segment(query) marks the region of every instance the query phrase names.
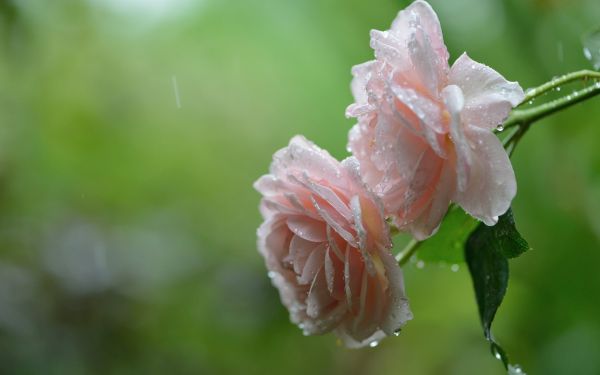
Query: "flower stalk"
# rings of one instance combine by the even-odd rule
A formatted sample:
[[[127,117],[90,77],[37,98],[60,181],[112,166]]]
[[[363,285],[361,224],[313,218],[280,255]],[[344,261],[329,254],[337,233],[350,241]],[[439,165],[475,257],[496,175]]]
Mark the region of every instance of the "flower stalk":
[[[556,89],[563,85],[574,81],[581,80],[586,81],[590,79],[600,79],[600,72],[589,70],[582,70],[580,71],[572,72],[555,78],[550,81],[543,84],[535,88],[527,90],[524,98],[522,102],[519,106],[529,102],[543,94]]]
[[[396,259],[400,267],[401,267],[408,262],[408,261],[412,256],[412,255],[416,253],[422,242],[423,241],[418,241],[414,239],[412,239],[396,257]]]

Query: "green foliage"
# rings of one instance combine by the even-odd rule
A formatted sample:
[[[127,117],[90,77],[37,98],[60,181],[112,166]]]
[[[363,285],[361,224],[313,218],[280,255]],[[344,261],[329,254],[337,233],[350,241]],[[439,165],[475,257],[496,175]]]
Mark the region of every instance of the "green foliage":
[[[458,206],[452,204],[437,233],[422,243],[419,248],[418,258],[428,262],[436,262],[457,263],[464,262],[464,245],[468,237],[477,226],[478,221],[466,213]]]
[[[465,248],[465,256],[472,279],[485,338],[490,342],[493,354],[508,367],[508,358],[504,351],[495,341],[491,332],[491,326],[497,311],[506,293],[509,277],[509,270],[508,259],[516,257],[528,250],[529,246],[516,229],[511,209],[500,217],[498,223],[494,226],[490,227],[481,223],[468,239]]]

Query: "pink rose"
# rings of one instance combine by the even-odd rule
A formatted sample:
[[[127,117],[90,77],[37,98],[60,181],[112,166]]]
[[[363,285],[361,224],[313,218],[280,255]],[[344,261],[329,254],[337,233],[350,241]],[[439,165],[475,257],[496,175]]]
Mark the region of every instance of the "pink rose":
[[[402,273],[390,251],[391,244],[388,230],[378,198],[368,191],[361,178],[357,161],[352,157],[340,162],[301,136],[295,136],[288,146],[274,155],[269,174],[261,177],[254,186],[263,196],[260,208],[265,221],[258,230],[258,247],[265,259],[269,274],[293,320],[308,335],[333,331],[350,347],[364,346],[398,330],[411,316],[404,290]]]
[[[508,115],[511,109],[523,99],[525,93],[517,83],[509,82],[491,68],[473,61],[464,53],[450,68],[438,18],[427,2],[418,0],[398,14],[389,31],[371,31],[371,46],[375,51],[375,60],[354,67],[352,87],[355,103],[348,107],[347,116],[358,118],[358,124],[350,131],[349,148],[360,163],[363,176],[366,182],[383,201],[386,213],[392,216],[397,227],[410,231],[418,239],[425,239],[436,231],[447,210],[450,201],[454,201],[472,215],[488,225],[493,225],[508,208],[516,193],[515,175],[505,150],[493,131]]]

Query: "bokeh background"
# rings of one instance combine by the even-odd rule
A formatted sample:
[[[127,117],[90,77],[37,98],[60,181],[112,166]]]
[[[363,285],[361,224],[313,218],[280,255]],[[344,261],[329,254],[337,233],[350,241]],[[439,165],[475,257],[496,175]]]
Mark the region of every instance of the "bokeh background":
[[[62,1],[0,0],[0,374],[503,374],[502,365],[491,357],[482,335],[468,270],[443,264],[407,265],[404,275],[415,318],[399,337],[389,338],[373,349],[349,350],[339,346],[333,336],[305,337],[288,319],[255,246],[255,231],[261,220],[253,181],[267,170],[272,154],[296,134],[303,134],[338,157],[345,157],[346,134],[353,122],[344,117],[344,109],[352,100],[349,88],[351,66],[372,58],[368,35],[370,28],[386,29],[407,0],[68,0]],[[511,262],[512,279],[493,331],[513,359],[531,374],[600,374],[600,99],[595,99],[535,124],[512,157],[520,188],[513,205],[519,228],[535,250]],[[582,35],[600,25],[600,1],[590,0],[430,0],[440,17],[452,61],[465,50],[476,60],[484,62],[527,88],[565,72],[592,67],[582,53]]]

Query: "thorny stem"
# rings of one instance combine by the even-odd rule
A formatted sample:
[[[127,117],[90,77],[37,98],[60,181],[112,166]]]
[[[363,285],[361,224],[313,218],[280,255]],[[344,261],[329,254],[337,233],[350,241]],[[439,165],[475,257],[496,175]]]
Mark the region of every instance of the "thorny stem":
[[[569,73],[551,80],[533,89],[527,91],[523,101],[512,112],[499,129],[517,128],[503,140],[503,144],[509,155],[512,155],[516,146],[523,136],[529,129],[532,123],[559,111],[586,100],[600,94],[600,72],[585,70]],[[519,109],[518,107],[547,92],[555,89],[565,84],[578,80],[582,80],[586,81],[590,79],[594,80],[594,83],[580,90],[572,92],[567,95],[551,101],[531,108]],[[412,239],[396,257],[399,266],[403,266],[416,252],[422,242]],[[397,233],[398,231],[393,225],[391,231]]]

